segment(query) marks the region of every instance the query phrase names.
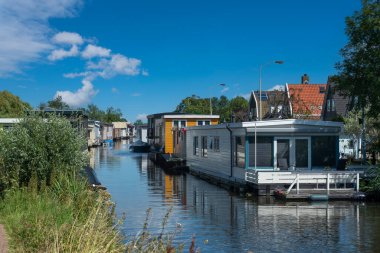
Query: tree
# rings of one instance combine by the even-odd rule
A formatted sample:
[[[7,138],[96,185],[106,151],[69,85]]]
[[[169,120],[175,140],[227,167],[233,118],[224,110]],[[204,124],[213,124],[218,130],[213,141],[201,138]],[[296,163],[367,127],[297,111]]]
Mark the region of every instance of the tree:
[[[355,98],[356,101],[354,106],[361,109],[367,107],[369,116],[376,117],[380,114],[380,80],[379,76],[380,70],[380,1],[376,0],[363,0],[361,10],[354,13],[354,15],[346,18],[346,34],[348,37],[348,43],[341,51],[343,60],[336,65],[339,72],[338,77],[338,83],[337,87],[343,95]]]
[[[20,98],[5,90],[0,92],[0,117],[20,117],[24,115],[26,110],[31,110],[32,108],[29,104],[21,100]]]
[[[8,131],[0,131],[0,188],[6,188],[23,186],[27,185],[34,174],[37,178],[39,187],[44,182],[49,185],[53,172],[62,173],[72,171],[77,172],[87,163],[87,155],[83,151],[83,147],[86,146],[86,141],[83,135],[79,134],[72,126],[69,120],[58,116],[50,115],[46,118],[36,116],[32,115],[25,118]]]
[[[144,124],[141,119],[137,119],[139,120],[136,120],[134,124],[135,126],[142,125]]]
[[[70,109],[70,106],[66,103],[63,101],[61,96],[58,96],[52,100],[48,101],[47,104],[48,107],[60,110]],[[41,103],[40,105],[42,105]]]
[[[94,104],[89,104],[87,107],[82,109],[87,113],[89,119],[93,120],[97,120],[108,123],[117,122],[123,121],[123,122],[127,121],[126,119],[121,116],[123,116],[121,110],[117,108],[109,107],[104,111],[100,109]]]
[[[234,98],[230,100],[225,96],[221,96],[220,98],[212,97],[211,100],[212,111],[214,115],[220,115],[220,122],[230,122],[232,114],[233,113],[235,117],[235,121],[248,121],[248,101],[240,96]],[[201,98],[195,95],[193,95],[184,99],[181,102],[176,108],[175,112],[195,114],[210,114],[210,98]]]
[[[248,121],[248,101],[244,98],[240,96],[237,96],[230,101],[230,106],[229,106],[232,113],[234,114],[236,123],[237,122]]]

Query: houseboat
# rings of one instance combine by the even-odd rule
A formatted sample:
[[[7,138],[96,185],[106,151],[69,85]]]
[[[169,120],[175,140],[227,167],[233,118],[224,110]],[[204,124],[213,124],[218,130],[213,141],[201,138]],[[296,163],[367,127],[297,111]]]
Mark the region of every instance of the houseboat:
[[[190,127],[186,129],[186,160],[191,172],[218,182],[243,187],[251,187],[260,195],[266,195],[273,194],[275,189],[282,188],[289,196],[293,193],[300,198],[302,189],[308,197],[311,190],[319,189],[331,196],[337,191],[350,197],[355,191],[359,191],[359,171],[338,171],[339,149],[339,137],[343,124],[338,122],[292,119],[284,120],[276,120],[245,122],[215,125]]]

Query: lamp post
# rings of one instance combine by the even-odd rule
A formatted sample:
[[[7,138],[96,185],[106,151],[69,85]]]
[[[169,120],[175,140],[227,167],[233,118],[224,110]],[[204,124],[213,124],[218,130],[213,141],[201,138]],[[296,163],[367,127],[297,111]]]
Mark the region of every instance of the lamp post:
[[[274,63],[275,64],[282,64],[285,62],[281,60],[275,60],[277,61],[273,61],[263,64],[260,65],[260,71],[259,69],[260,74],[259,81],[259,115],[258,119],[261,120],[262,120],[262,106],[261,102],[262,98],[261,99],[262,93],[262,71],[263,67]]]
[[[210,93],[209,101],[210,109],[210,115],[212,115],[213,114],[212,109],[212,99],[211,101],[212,97]],[[226,84],[222,83],[220,84],[217,85],[219,86],[224,87],[228,86]]]

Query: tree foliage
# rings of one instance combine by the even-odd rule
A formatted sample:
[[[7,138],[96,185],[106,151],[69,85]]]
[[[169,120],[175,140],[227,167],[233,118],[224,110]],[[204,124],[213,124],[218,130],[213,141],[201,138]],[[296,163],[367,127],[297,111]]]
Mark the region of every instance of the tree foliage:
[[[66,103],[63,101],[61,96],[58,96],[52,100],[48,101],[47,103],[47,107],[60,110],[65,110],[70,109],[70,106]]]
[[[89,119],[94,120],[98,120],[107,123],[118,122],[123,121],[123,122],[127,121],[123,116],[123,115],[120,109],[116,109],[112,107],[109,107],[104,111],[99,108],[94,104],[90,104],[85,108],[80,108],[87,114]]]
[[[346,33],[348,37],[348,43],[341,51],[343,60],[336,65],[339,72],[338,79],[338,84],[337,88],[341,91],[343,95],[349,96],[357,99],[355,105],[358,108],[362,108],[367,107],[370,116],[375,117],[379,115],[380,109],[380,79],[379,75],[380,71],[380,1],[376,0],[362,0],[362,10],[356,12],[350,17],[346,17]]]
[[[228,122],[231,120],[231,116],[234,115],[236,121],[244,121],[248,120],[248,101],[244,98],[239,96],[229,100],[226,96],[222,96],[219,98],[214,97],[210,98],[201,98],[195,95],[190,96],[182,100],[176,108],[175,112],[194,114],[211,114],[210,106],[210,102],[211,102],[212,113],[215,115],[220,115],[220,122]]]
[[[37,177],[38,185],[50,183],[52,173],[56,170],[60,172],[69,171],[76,171],[82,168],[86,162],[86,157],[83,152],[83,148],[86,144],[83,134],[79,134],[71,125],[67,119],[51,115],[47,118],[34,116],[30,116],[24,119],[9,130],[0,131],[0,186],[8,188],[28,185],[32,176]]]
[[[31,106],[27,103],[22,101],[20,98],[5,90],[0,92],[0,117],[22,117],[25,113],[26,110],[30,110]]]

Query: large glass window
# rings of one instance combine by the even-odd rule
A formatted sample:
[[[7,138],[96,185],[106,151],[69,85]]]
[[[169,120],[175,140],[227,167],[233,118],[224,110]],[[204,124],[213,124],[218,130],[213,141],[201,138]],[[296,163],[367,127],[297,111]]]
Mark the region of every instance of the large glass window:
[[[295,164],[297,168],[303,168],[308,167],[308,139],[296,139],[295,142],[295,146],[296,150],[295,155],[296,160],[296,164]]]
[[[214,151],[216,152],[220,152],[220,138],[219,136],[215,136],[214,139]]]
[[[339,137],[333,136],[315,136],[317,137],[312,137],[312,166],[321,167],[335,167],[336,165],[336,154],[337,150],[336,143],[336,139]]]
[[[259,136],[257,138],[257,153],[256,151],[257,162],[256,166],[267,167],[273,167],[273,137],[269,137]],[[255,140],[254,136],[250,136],[252,137],[248,137],[249,145],[249,166],[254,168],[255,164]]]
[[[238,167],[245,168],[245,137],[243,136],[236,136],[235,139],[234,151],[234,155],[235,165]]]

